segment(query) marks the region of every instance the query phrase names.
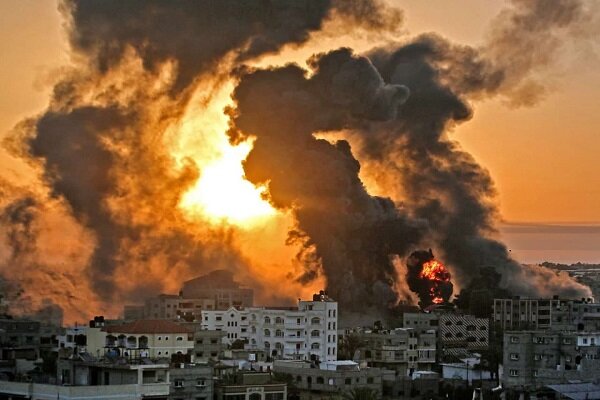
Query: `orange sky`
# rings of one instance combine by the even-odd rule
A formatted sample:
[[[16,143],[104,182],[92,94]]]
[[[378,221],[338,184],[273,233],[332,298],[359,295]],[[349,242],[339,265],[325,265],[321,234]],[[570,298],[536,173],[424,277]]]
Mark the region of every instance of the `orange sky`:
[[[512,109],[506,106],[499,100],[488,100],[474,104],[475,117],[455,130],[454,137],[489,170],[497,183],[502,216],[507,221],[559,222],[600,222],[600,169],[597,164],[597,153],[600,148],[600,114],[597,107],[600,88],[600,72],[597,67],[600,49],[596,46],[596,55],[577,46],[562,56],[552,71],[551,91],[541,103],[531,108]],[[5,0],[0,3],[0,105],[0,132],[4,135],[19,120],[42,110],[46,103],[52,76],[60,66],[69,63],[59,15],[53,1]],[[429,31],[435,31],[455,41],[468,44],[477,44],[482,42],[487,24],[503,5],[503,1],[456,0],[450,3],[445,0],[395,0],[405,10],[406,28],[410,34]],[[0,150],[0,163],[4,175],[11,175],[23,169]],[[348,45],[343,39],[338,45]]]

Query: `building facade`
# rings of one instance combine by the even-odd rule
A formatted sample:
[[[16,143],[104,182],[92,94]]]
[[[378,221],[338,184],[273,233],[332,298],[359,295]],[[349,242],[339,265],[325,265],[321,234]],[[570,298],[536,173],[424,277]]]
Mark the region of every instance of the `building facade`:
[[[232,307],[250,307],[254,305],[253,302],[254,294],[252,289],[243,286],[234,280],[231,272],[224,270],[215,270],[203,276],[184,282],[181,293],[183,298],[190,299],[210,299],[214,301],[214,309],[221,310],[226,310]]]
[[[291,375],[295,386],[301,392],[300,399],[309,398],[316,399],[322,397],[328,397],[334,394],[339,394],[350,391],[357,388],[369,388],[376,392],[379,398],[382,394],[383,388],[383,370],[376,368],[360,368],[358,363],[346,360],[342,361],[326,362],[321,363],[317,366],[313,363],[307,361],[287,360],[276,360],[272,368],[275,373]]]
[[[183,363],[172,365],[170,371],[170,389],[169,400],[212,400],[214,395],[213,374],[213,368],[206,364],[196,364]]]
[[[337,359],[337,303],[322,293],[314,296],[312,301],[299,301],[297,307],[274,308],[252,307],[244,309],[231,308],[224,311],[209,311],[203,312],[202,328],[209,330],[219,330],[226,333],[225,342],[231,344],[238,340],[245,342],[247,348],[251,349],[255,348],[265,350],[274,358],[285,358],[309,360],[333,361]]]
[[[493,320],[496,325],[504,330],[541,330],[545,329],[564,330],[600,330],[600,303],[593,303],[592,299],[570,300],[561,299],[556,296],[550,299],[530,299],[517,297],[509,299],[494,299],[493,314]]]
[[[508,388],[518,388],[526,391],[538,389],[548,384],[565,383],[569,381],[578,380],[594,379],[600,376],[600,332],[555,331],[549,330],[540,330],[536,331],[508,331],[504,333],[503,364],[503,385]]]
[[[376,332],[369,330],[358,330],[351,333],[357,337],[360,344],[358,359],[362,362],[366,362],[368,366],[383,368],[395,371],[398,376],[411,376],[416,371],[430,371],[436,361],[436,333],[432,330],[420,333],[412,328],[399,328]]]

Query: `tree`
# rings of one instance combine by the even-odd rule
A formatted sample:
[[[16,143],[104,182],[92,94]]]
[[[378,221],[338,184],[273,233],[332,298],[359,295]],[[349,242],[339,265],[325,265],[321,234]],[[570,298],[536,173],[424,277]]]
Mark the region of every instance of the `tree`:
[[[377,400],[381,398],[379,394],[376,390],[366,387],[357,387],[343,394],[343,399],[348,400]]]
[[[359,335],[355,334],[349,334],[341,338],[339,345],[338,355],[338,359],[343,360],[353,360],[355,353],[363,344],[362,340],[361,340]]]

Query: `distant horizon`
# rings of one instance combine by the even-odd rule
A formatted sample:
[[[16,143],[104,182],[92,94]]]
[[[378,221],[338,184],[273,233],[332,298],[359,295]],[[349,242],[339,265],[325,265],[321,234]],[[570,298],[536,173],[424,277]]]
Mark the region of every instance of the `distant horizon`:
[[[600,224],[594,223],[560,223],[556,222],[550,223],[541,223],[537,222],[529,223],[521,222],[517,223],[504,221],[498,225],[500,236],[504,240],[512,255],[517,261],[527,264],[538,264],[545,261],[564,264],[585,263],[600,263]]]

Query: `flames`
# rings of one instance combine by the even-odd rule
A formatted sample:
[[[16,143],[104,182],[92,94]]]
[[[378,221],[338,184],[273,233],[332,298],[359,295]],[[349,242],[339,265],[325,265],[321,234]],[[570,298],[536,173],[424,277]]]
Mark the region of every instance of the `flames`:
[[[422,270],[419,276],[433,283],[429,290],[431,297],[431,301],[436,304],[442,304],[444,301],[444,293],[442,289],[443,283],[450,282],[451,275],[443,264],[437,260],[433,259],[433,260],[426,262],[422,265]]]
[[[453,285],[451,281],[451,275],[443,263],[435,259],[431,250],[427,251],[416,251],[411,254],[407,262],[407,282],[411,290],[418,294],[420,300],[419,304],[423,309],[433,304],[442,304],[448,302],[453,292]]]

